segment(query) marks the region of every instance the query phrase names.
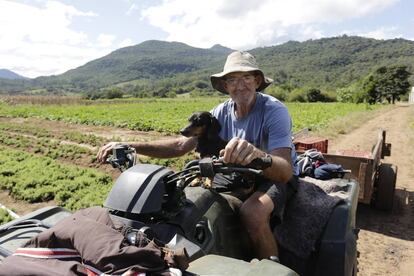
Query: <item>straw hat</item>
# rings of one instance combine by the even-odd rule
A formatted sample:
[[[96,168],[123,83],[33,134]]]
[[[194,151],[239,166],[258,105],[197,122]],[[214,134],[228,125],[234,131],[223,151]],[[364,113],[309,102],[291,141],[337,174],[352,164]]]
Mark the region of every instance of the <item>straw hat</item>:
[[[223,77],[229,73],[238,72],[248,72],[255,71],[260,74],[263,80],[259,86],[256,91],[262,91],[274,81],[271,78],[265,77],[263,72],[259,69],[255,57],[247,52],[236,51],[228,55],[226,62],[224,66],[223,72],[215,74],[210,77],[213,88],[223,93],[227,93],[224,88],[223,83]]]

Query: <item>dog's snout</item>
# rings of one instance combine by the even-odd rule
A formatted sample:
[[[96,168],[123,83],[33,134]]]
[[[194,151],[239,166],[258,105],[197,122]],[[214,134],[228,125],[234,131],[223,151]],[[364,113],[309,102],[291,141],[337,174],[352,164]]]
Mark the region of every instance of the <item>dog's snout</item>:
[[[189,133],[188,129],[186,128],[184,128],[179,131],[181,135],[188,137]]]

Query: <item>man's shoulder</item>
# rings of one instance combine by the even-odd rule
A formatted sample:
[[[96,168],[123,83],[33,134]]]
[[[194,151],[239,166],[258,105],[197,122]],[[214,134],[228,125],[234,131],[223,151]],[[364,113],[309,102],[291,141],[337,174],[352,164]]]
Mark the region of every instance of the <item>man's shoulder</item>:
[[[263,105],[266,109],[271,109],[269,110],[276,109],[286,109],[286,106],[280,101],[276,98],[270,95],[259,93],[259,96]]]
[[[221,103],[216,106],[211,110],[212,114],[216,116],[220,113],[225,112],[225,113],[230,109],[232,105],[232,101],[229,99],[224,102]]]

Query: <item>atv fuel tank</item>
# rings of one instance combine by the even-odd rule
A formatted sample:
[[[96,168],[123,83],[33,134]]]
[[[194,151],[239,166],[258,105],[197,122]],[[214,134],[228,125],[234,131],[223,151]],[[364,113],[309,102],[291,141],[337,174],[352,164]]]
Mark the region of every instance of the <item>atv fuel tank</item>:
[[[149,164],[138,164],[125,171],[119,176],[109,194],[104,204],[105,207],[114,210],[132,214],[150,214],[160,212],[162,207],[164,194],[166,193],[165,186],[163,181],[164,177],[172,173],[172,170],[161,166]]]

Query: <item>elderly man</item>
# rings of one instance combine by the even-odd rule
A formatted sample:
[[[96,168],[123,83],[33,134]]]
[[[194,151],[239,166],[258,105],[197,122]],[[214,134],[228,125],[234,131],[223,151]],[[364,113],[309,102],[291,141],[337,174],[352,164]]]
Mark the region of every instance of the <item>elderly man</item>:
[[[286,107],[278,100],[261,92],[272,82],[258,67],[255,59],[250,53],[237,51],[228,55],[223,72],[210,76],[213,88],[230,96],[230,99],[214,108],[211,113],[219,120],[222,127],[220,137],[229,142],[221,154],[225,163],[247,165],[257,157],[272,156],[272,166],[264,170],[264,180],[259,183],[252,194],[243,203],[240,211],[241,219],[247,230],[256,253],[256,257],[261,259],[266,258],[277,260],[278,253],[277,244],[270,227],[270,222],[275,223],[282,221],[284,207],[289,196],[294,192],[298,174],[294,164],[296,155],[291,138],[291,119]],[[153,157],[168,158],[180,156],[194,149],[196,145],[196,138],[181,137],[176,139],[141,143],[128,143],[141,154]],[[100,149],[97,158],[102,162],[118,142],[111,142]],[[224,178],[215,181],[226,182]]]

